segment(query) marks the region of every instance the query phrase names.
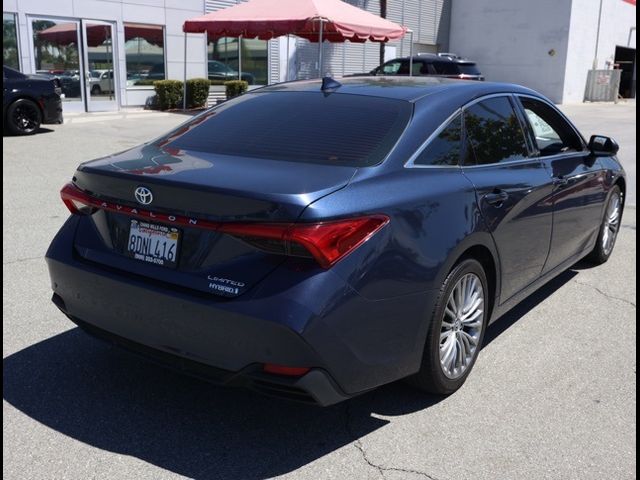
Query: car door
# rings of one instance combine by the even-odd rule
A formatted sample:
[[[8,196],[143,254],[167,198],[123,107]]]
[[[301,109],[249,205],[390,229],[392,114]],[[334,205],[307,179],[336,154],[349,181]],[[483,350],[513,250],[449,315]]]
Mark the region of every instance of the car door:
[[[550,247],[552,222],[552,206],[550,199],[553,189],[550,175],[540,160],[531,156],[531,147],[525,132],[523,122],[515,110],[514,100],[510,94],[501,94],[482,98],[464,107],[463,116],[466,147],[463,164],[463,172],[475,186],[478,206],[487,228],[492,235],[498,251],[501,276],[500,302],[504,302],[536,280],[541,274]]]
[[[592,248],[601,222],[605,190],[604,186],[605,174],[596,158],[591,155],[582,138],[568,120],[551,104],[539,98],[518,94],[517,99],[524,113],[528,130],[534,141],[536,152],[554,181],[553,204],[553,232],[550,251],[544,270],[548,271]]]

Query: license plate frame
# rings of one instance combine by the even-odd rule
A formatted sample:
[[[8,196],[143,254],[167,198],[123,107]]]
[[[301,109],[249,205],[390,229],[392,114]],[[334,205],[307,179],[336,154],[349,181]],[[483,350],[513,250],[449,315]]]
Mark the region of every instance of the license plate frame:
[[[179,258],[179,251],[182,237],[182,233],[179,229],[174,227],[136,219],[131,219],[125,252],[127,256],[141,262],[166,268],[174,269],[177,268]]]

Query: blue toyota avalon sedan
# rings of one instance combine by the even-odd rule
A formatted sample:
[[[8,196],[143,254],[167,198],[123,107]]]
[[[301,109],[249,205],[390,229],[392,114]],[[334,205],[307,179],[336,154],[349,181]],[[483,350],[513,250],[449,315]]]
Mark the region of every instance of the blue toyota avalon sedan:
[[[566,117],[539,93],[514,85],[429,78],[357,77],[349,79],[293,82],[260,88],[207,111],[158,139],[129,150],[80,165],[60,196],[72,214],[55,237],[46,255],[56,306],[82,329],[162,363],[221,384],[242,386],[270,395],[322,405],[330,405],[397,379],[407,378],[418,388],[441,395],[457,391],[472,371],[489,324],[555,276],[585,256],[596,265],[608,261],[621,223],[626,183],[614,139],[594,135],[588,143]]]

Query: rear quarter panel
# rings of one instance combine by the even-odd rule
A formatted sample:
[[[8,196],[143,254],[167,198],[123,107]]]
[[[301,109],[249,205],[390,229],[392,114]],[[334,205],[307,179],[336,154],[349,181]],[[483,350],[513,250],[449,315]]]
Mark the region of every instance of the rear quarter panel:
[[[478,210],[473,186],[457,167],[432,169],[404,168],[398,171],[353,182],[347,187],[312,204],[303,212],[302,220],[324,219],[383,213],[391,218],[389,224],[363,245],[333,267],[334,272],[343,278],[361,295],[370,300],[377,300],[439,289],[444,278],[459,255],[467,248],[476,244],[484,245],[495,253],[495,249]]]

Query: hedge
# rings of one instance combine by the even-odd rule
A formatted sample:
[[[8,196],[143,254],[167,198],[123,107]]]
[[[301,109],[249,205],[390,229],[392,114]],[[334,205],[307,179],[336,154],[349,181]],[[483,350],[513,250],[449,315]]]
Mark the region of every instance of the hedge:
[[[240,95],[246,92],[248,88],[248,82],[241,80],[235,80],[231,81],[226,81],[224,84],[226,88],[226,95],[227,99],[230,99]]]
[[[178,80],[159,80],[154,82],[154,86],[158,99],[158,105],[161,110],[171,109],[182,106],[182,98],[183,82]]]
[[[207,101],[210,84],[210,80],[203,78],[195,78],[187,80],[187,92],[186,90],[187,104],[187,108],[196,108],[205,106]]]

